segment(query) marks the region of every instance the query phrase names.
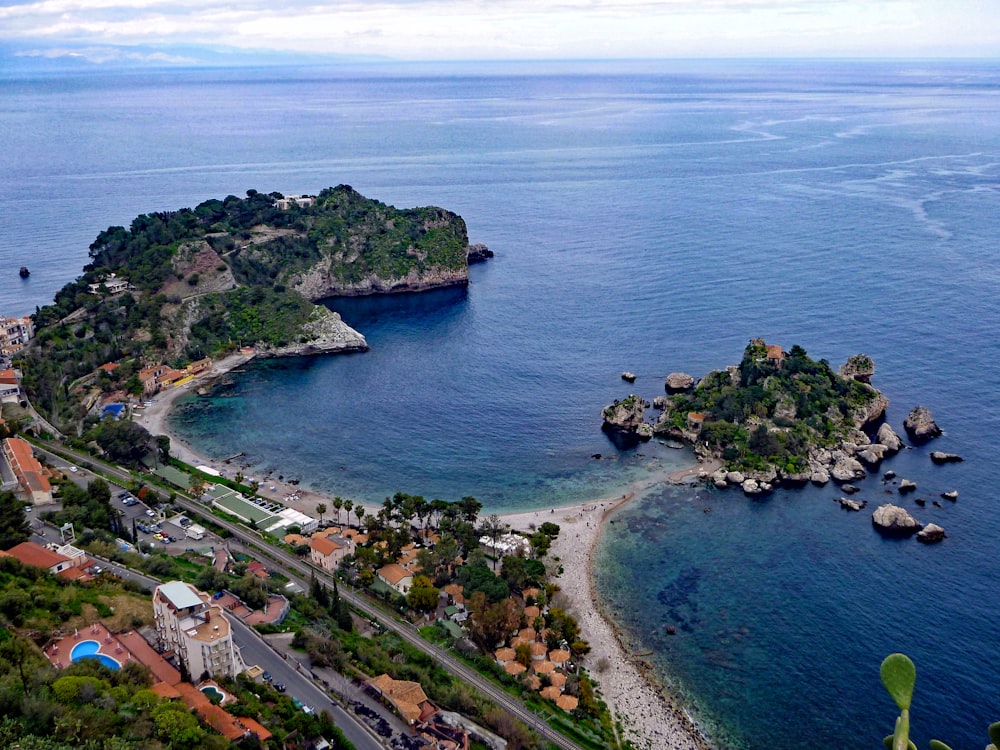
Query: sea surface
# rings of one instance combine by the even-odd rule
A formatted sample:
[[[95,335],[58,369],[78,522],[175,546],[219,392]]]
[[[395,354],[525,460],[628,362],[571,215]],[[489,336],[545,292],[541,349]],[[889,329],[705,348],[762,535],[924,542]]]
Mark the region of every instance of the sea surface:
[[[462,214],[473,242],[488,243],[497,257],[472,269],[469,288],[390,298],[327,302],[369,338],[368,354],[253,363],[213,399],[185,402],[170,423],[180,436],[216,458],[244,451],[252,473],[288,476],[335,495],[375,501],[398,490],[451,500],[473,494],[494,512],[606,497],[692,462],[691,454],[656,442],[620,452],[600,431],[600,409],[633,390],[651,400],[671,370],[699,375],[738,361],[749,338],[759,336],[837,364],[861,351],[876,360],[875,384],[892,400],[887,417],[896,428],[915,404],[931,407],[945,434],[930,445],[908,450],[885,465],[918,484],[918,493],[902,500],[876,475],[859,484],[870,508],[894,499],[948,531],[940,546],[882,539],[871,528],[870,514],[840,511],[834,486],[777,492],[765,499],[658,483],[613,518],[598,552],[597,587],[632,644],[678,692],[719,748],[877,747],[893,727],[894,707],[878,682],[878,664],[891,651],[909,652],[919,668],[912,731],[922,748],[933,735],[959,749],[985,746],[987,724],[1000,718],[1000,515],[993,474],[1000,433],[1000,312],[997,304],[1000,189],[1000,64],[968,62],[679,62],[529,63],[78,74],[0,80],[0,313],[29,314],[79,273],[97,232],[145,212],[173,209],[248,190],[312,193],[341,182],[397,207],[436,204]],[[927,456],[934,448],[959,453],[965,463],[938,467]],[[960,491],[958,502],[931,503],[950,488]],[[633,387],[619,379],[624,369],[639,375]]]

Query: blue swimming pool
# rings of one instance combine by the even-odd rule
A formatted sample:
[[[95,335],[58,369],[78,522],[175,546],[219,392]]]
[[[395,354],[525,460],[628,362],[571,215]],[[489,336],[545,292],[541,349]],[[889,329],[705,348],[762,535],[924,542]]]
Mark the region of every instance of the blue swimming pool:
[[[200,688],[200,691],[210,698],[215,698],[221,702],[225,697],[225,693],[217,687],[213,685],[206,685]]]
[[[87,640],[79,643],[74,646],[70,655],[72,661],[76,661],[82,658],[96,658],[103,664],[108,667],[116,670],[120,668],[120,663],[113,658],[104,654],[98,653],[100,645],[97,641],[91,640]]]

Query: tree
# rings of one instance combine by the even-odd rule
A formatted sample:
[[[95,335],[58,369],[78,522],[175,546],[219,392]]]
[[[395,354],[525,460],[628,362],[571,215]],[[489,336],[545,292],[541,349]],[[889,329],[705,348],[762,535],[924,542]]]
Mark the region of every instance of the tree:
[[[159,435],[155,437],[160,461],[163,462],[168,462],[170,455],[170,437],[166,435]]]
[[[484,520],[482,525],[479,530],[479,533],[490,538],[492,543],[494,560],[492,569],[496,570],[497,548],[498,539],[509,529],[509,525],[502,522],[498,514],[491,514]]]
[[[139,424],[127,421],[105,420],[95,429],[95,439],[111,460],[131,466],[136,465],[147,452],[151,451],[152,437],[148,431]]]
[[[413,583],[407,595],[407,602],[410,607],[418,611],[424,612],[433,610],[437,607],[439,600],[440,593],[438,589],[433,586],[429,578],[424,575],[418,575],[413,578]]]
[[[350,516],[351,512],[354,507],[354,502],[348,499],[348,500],[343,501],[343,506],[346,511],[347,515],[347,524],[350,525]]]
[[[30,535],[30,527],[25,513],[23,503],[10,491],[0,493],[0,549],[8,549],[28,539]]]
[[[339,516],[340,511],[344,506],[344,502],[342,498],[338,496],[333,498],[332,505],[335,510],[337,514],[337,524],[340,525]]]
[[[477,591],[469,601],[469,608],[472,616],[469,621],[470,637],[482,651],[491,651],[506,640],[509,635],[516,631],[523,611],[513,599],[508,598],[490,605],[482,591]]]
[[[319,520],[322,525],[323,516],[328,509],[325,503],[320,503],[316,505],[316,510],[319,516]]]

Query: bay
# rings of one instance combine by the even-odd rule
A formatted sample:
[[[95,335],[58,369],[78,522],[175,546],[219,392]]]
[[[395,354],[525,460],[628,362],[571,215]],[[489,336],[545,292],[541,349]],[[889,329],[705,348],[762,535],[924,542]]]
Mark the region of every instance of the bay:
[[[966,456],[959,466],[934,467],[921,447],[889,463],[929,500],[917,517],[944,525],[950,537],[936,548],[882,540],[865,515],[840,512],[833,488],[778,492],[764,501],[686,488],[655,489],[618,514],[599,551],[597,586],[631,639],[649,650],[658,673],[686,695],[694,712],[726,747],[874,746],[892,728],[892,705],[877,682],[878,662],[893,649],[911,653],[919,670],[913,729],[922,746],[932,734],[963,748],[983,746],[987,722],[999,719],[1000,690],[990,668],[998,657],[996,513],[989,488],[997,431],[997,257],[995,246],[1000,146],[1000,65],[974,62],[681,62],[486,64],[104,74],[0,80],[0,274],[0,312],[28,313],[76,275],[97,232],[147,211],[168,210],[249,189],[307,194],[341,182],[398,207],[437,204],[464,215],[473,241],[486,242],[498,256],[473,270],[469,289],[379,300],[330,301],[373,345],[365,355],[258,364],[236,378],[225,396],[179,409],[172,427],[200,448],[219,456],[246,450],[255,469],[277,471],[334,494],[377,501],[397,490],[450,499],[475,494],[492,510],[540,507],[615,493],[631,481],[688,463],[690,456],[652,442],[621,453],[599,432],[600,407],[633,390],[651,399],[672,369],[699,375],[737,360],[752,335],[838,363],[860,350],[872,356],[897,430],[910,406],[931,407],[946,433],[932,447]],[[890,499],[876,477],[862,491],[872,505]],[[960,489],[959,502],[936,508],[929,501],[945,489]],[[619,379],[625,368],[640,376],[632,388]],[[33,269],[27,283],[15,278],[22,263]]]

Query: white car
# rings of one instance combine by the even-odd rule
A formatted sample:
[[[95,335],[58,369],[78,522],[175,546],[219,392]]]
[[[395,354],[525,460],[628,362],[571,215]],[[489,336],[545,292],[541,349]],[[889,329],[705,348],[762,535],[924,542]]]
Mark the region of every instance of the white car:
[[[152,509],[148,509],[145,511],[145,515],[150,516],[148,517],[155,518],[156,517],[156,513]]]
[[[69,467],[69,471],[73,473],[77,473],[78,471],[78,467],[74,466],[70,466],[72,467]]]

